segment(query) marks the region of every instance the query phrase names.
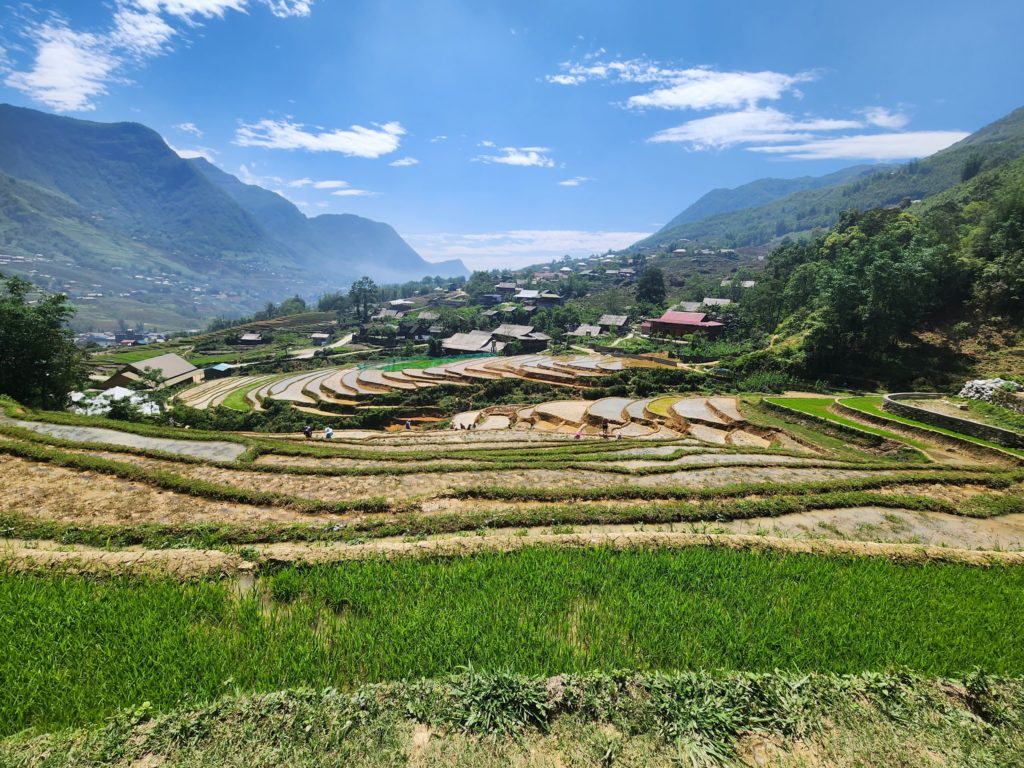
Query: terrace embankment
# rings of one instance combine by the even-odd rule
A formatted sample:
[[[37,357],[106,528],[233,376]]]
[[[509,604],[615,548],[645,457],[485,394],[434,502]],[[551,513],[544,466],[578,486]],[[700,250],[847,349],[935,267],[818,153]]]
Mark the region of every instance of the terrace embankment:
[[[0,540],[0,562],[16,571],[56,571],[110,576],[128,574],[162,574],[185,579],[244,573],[269,565],[294,564],[321,564],[380,557],[454,557],[483,552],[508,552],[541,545],[575,548],[604,546],[619,549],[673,549],[707,547],[862,557],[877,557],[902,562],[946,562],[975,565],[1024,565],[1024,513],[996,519],[965,518],[949,514],[874,507],[854,507],[709,523],[642,526],[630,525],[596,525],[506,529],[482,534],[443,535],[419,538],[389,537],[369,541],[305,543],[299,542],[255,543],[247,545],[247,560],[236,551],[184,548],[155,550],[137,546],[113,549],[44,541]]]

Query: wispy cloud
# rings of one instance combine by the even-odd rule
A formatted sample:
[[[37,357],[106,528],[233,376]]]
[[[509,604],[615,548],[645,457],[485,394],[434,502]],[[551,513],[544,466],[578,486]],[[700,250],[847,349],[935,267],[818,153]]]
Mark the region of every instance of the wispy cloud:
[[[419,163],[419,160],[413,157],[404,157],[393,161],[389,163],[390,166],[395,167],[406,167],[416,165]]]
[[[183,159],[189,159],[202,158],[211,163],[215,162],[216,151],[207,147],[183,148],[178,148],[170,144],[167,145]]]
[[[141,59],[156,56],[166,51],[171,40],[178,33],[158,13],[138,10],[131,7],[121,6],[116,10],[114,18],[114,28],[106,42],[112,50],[122,49],[136,59]]]
[[[349,129],[323,130],[307,130],[304,125],[286,120],[276,120],[264,119],[252,124],[243,124],[236,132],[234,143],[240,146],[293,150],[298,149],[313,152],[337,152],[350,157],[375,158],[396,151],[406,130],[397,122],[390,122],[372,127],[353,125]]]
[[[813,138],[818,132],[861,128],[862,123],[854,120],[836,120],[812,118],[796,118],[772,108],[761,108],[734,112],[726,112],[704,118],[698,118],[657,133],[649,140],[656,143],[682,143],[695,150],[719,149],[740,145],[755,143],[763,144]]]
[[[798,94],[798,84],[816,79],[816,75],[810,71],[791,74],[770,71],[722,71],[706,66],[682,68],[664,66],[657,62],[645,59],[618,59],[606,60],[588,55],[582,62],[564,62],[559,73],[547,76],[547,82],[562,85],[577,85],[596,80],[656,86],[643,93],[631,96],[624,102],[625,106],[635,108],[686,109],[736,108],[753,106],[765,100],[777,100],[787,93]]]
[[[861,112],[868,123],[874,126],[889,129],[902,129],[909,123],[910,117],[901,110],[892,111],[884,107],[872,106],[864,108]]]
[[[186,122],[174,126],[181,132],[190,134],[199,138],[203,137],[203,132],[197,127],[195,123],[190,122]]]
[[[652,135],[649,142],[679,144],[692,151],[720,150],[739,147],[752,151],[801,160],[834,159],[890,160],[926,156],[964,137],[960,131],[903,131],[911,121],[905,109],[873,105],[853,111],[855,116],[826,117],[797,113],[765,103],[802,99],[801,85],[819,80],[818,72],[726,71],[706,66],[680,68],[641,58],[635,59],[607,58],[603,49],[577,60],[561,63],[558,73],[547,76],[547,82],[573,87],[596,81],[633,86],[635,93],[616,103],[623,108],[681,110],[696,112],[715,111],[711,116],[697,117]]]
[[[646,232],[595,231],[573,230],[511,230],[500,232],[461,234],[441,233],[404,235],[405,239],[428,260],[435,261],[460,258],[471,268],[484,269],[525,266],[566,256],[582,256],[623,248],[647,236]]]
[[[436,135],[430,139],[430,143],[437,143],[445,141],[449,138],[445,135]]]
[[[228,11],[247,11],[251,0],[116,0],[108,27],[100,30],[80,30],[72,28],[67,20],[58,14],[50,14],[40,24],[32,24],[18,31],[33,51],[30,62],[9,63],[10,71],[4,81],[6,85],[57,111],[87,111],[95,109],[97,99],[107,94],[112,85],[129,82],[124,72],[130,64],[141,66],[146,60],[170,52],[175,39],[186,35],[204,19],[223,18]],[[261,4],[265,5],[277,16],[308,16],[312,6],[312,0],[262,0]]]
[[[111,52],[107,40],[102,36],[74,31],[61,23],[40,25],[29,34],[37,47],[33,68],[27,71],[13,71],[5,80],[5,84],[58,111],[81,111],[94,109],[94,99],[107,93],[108,84],[115,80],[115,74],[122,61]]]
[[[571,178],[559,181],[558,185],[566,187],[576,187],[585,182],[592,180],[590,177],[582,176],[577,176]]]
[[[750,146],[751,151],[783,156],[788,159],[807,160],[840,159],[891,160],[926,157],[967,137],[969,133],[960,131],[911,131],[834,137],[773,146]]]
[[[340,189],[331,193],[333,196],[346,197],[352,197],[375,196],[379,195],[380,193],[363,189],[353,188],[346,188],[344,189]]]
[[[554,167],[555,161],[547,155],[551,150],[545,147],[503,147],[498,151],[502,154],[494,155],[478,155],[472,159],[476,162],[492,163],[523,167],[538,167],[549,168]]]
[[[835,136],[836,131],[862,131],[874,128],[898,128],[906,125],[906,116],[880,108],[864,110],[865,120],[795,117],[771,108],[761,108],[720,114],[705,118],[696,119],[656,133],[649,141],[657,143],[679,143],[694,151],[742,147],[750,151],[798,160],[846,159],[855,160],[893,160],[927,156],[965,137],[967,133],[960,131],[891,131],[879,133],[860,133]]]

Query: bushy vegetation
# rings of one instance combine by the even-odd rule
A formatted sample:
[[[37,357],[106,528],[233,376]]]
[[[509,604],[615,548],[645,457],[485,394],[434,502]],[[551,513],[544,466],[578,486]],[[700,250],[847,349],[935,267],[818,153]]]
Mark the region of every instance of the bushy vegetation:
[[[757,331],[784,336],[787,341],[740,359],[740,365],[782,370],[813,377],[860,371],[892,381],[910,381],[922,372],[910,370],[916,353],[914,333],[928,327],[977,318],[1000,318],[1011,324],[1024,321],[1024,163],[1023,159],[981,174],[918,209],[904,210],[896,208],[844,213],[831,233],[808,242],[787,242],[770,255],[757,286],[746,293],[740,308],[745,323]]]
[[[81,355],[75,346],[67,323],[75,311],[63,294],[31,296],[34,290],[30,283],[15,277],[6,278],[0,273],[0,393],[32,406],[63,407],[69,391],[77,386],[84,377]]]
[[[1024,760],[1022,681],[974,671],[958,679],[936,679],[906,672],[845,675],[772,673],[649,673],[564,675],[551,679],[469,668],[438,679],[364,685],[353,691],[298,689],[262,694],[229,693],[206,705],[183,702],[164,715],[147,705],[123,709],[105,725],[56,734],[0,739],[0,762],[20,768],[35,766],[78,768],[100,764],[121,768],[153,762],[169,765],[276,765],[284,753],[293,768],[380,768],[419,762],[465,768],[496,768],[501,765],[646,766],[650,768],[732,765],[754,744],[772,744],[770,754],[779,758],[838,753],[857,765],[915,765],[940,751],[948,765],[1010,766]],[[413,725],[419,725],[420,739],[412,737]]]

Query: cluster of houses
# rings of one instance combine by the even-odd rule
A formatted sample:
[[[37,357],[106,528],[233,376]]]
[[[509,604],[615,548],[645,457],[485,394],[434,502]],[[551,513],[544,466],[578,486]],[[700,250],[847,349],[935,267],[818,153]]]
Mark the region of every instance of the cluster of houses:
[[[548,335],[534,330],[533,326],[508,324],[502,324],[492,331],[484,330],[474,330],[463,333],[457,333],[441,342],[443,349],[447,352],[457,354],[482,353],[499,353],[509,344],[514,342],[521,353],[535,353],[546,349],[551,339]]]
[[[584,338],[597,338],[603,335],[618,335],[628,324],[628,319],[627,315],[623,315],[605,314],[600,317],[596,324],[581,324],[567,335]]]
[[[127,329],[116,333],[91,331],[75,334],[74,341],[80,345],[96,344],[102,347],[131,347],[167,341],[164,333],[139,331],[132,329]]]

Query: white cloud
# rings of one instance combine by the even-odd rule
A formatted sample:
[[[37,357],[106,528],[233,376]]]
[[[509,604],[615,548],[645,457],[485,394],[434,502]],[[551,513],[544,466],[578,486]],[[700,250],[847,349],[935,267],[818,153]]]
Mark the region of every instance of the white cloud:
[[[311,12],[313,0],[263,0],[274,15],[281,18],[290,17],[301,17],[308,16]]]
[[[428,260],[433,261],[461,258],[471,269],[515,268],[543,262],[566,255],[581,256],[604,252],[610,249],[621,249],[649,235],[645,232],[621,232],[566,230],[513,230],[502,232],[464,234],[444,233],[404,235],[405,239]]]
[[[284,120],[277,121],[265,119],[252,124],[243,124],[236,132],[234,143],[240,146],[282,149],[300,149],[313,152],[338,152],[347,156],[374,158],[393,152],[399,147],[404,128],[397,122],[390,122],[370,128],[354,125],[347,130],[338,129],[331,131],[308,131],[304,125]]]
[[[770,107],[733,112],[728,112],[689,121],[678,126],[660,131],[651,138],[652,143],[683,143],[696,150],[719,149],[738,145],[755,143],[766,144],[813,138],[816,132],[852,129],[863,127],[859,121],[810,118],[798,119]]]
[[[866,108],[860,111],[864,116],[866,121],[873,126],[889,129],[903,129],[909,122],[909,116],[901,111],[892,111],[886,108],[873,106]]]
[[[600,61],[597,54],[585,56],[583,62],[566,62],[561,65],[562,73],[547,76],[547,81],[554,84],[572,86],[595,80],[659,86],[646,92],[629,97],[624,105],[637,108],[690,109],[733,108],[752,107],[765,100],[777,100],[789,93],[799,95],[797,84],[815,79],[814,73],[808,72],[789,74],[771,71],[720,71],[707,66],[682,68],[665,67],[654,61],[642,59]]]
[[[279,177],[265,177],[259,175],[244,163],[239,166],[238,177],[243,183],[267,188],[284,183]],[[303,186],[301,183],[294,186]]]
[[[969,135],[960,131],[918,131],[914,132],[887,133],[845,136],[810,140],[794,144],[749,147],[751,151],[763,153],[782,155],[789,159],[806,160],[839,159],[872,160],[894,160],[925,157],[947,147]]]
[[[493,163],[523,167],[540,167],[549,168],[554,167],[555,161],[546,155],[552,150],[545,147],[504,147],[499,150],[502,154],[498,155],[480,155],[472,159],[477,162]]]
[[[351,188],[347,188],[345,189],[340,189],[331,193],[333,196],[346,197],[377,196],[380,193],[363,189]]]
[[[445,135],[438,135],[430,138],[430,143],[436,143],[446,141],[449,137]]]
[[[203,133],[193,122],[185,122],[175,126],[179,131],[193,135],[199,138],[203,137]]]
[[[492,148],[496,146],[495,142],[488,140],[484,140],[479,142],[478,146],[488,148]]]
[[[775,72],[719,72],[708,69],[692,69],[678,72],[666,87],[655,89],[647,93],[633,96],[628,99],[627,104],[632,107],[649,107],[669,109],[696,109],[752,107],[765,100],[777,100],[785,93],[794,91],[796,84],[811,79],[810,75],[787,75]]]
[[[215,150],[206,147],[186,148],[178,148],[170,144],[167,145],[183,159],[202,158],[213,164],[216,153]]]
[[[558,182],[558,185],[566,187],[575,187],[587,181],[593,180],[589,177],[581,176],[578,176],[567,179]]]
[[[195,16],[206,18],[222,18],[227,11],[244,11],[249,0],[134,0],[136,6],[150,13],[162,13],[186,19],[190,19]]]
[[[312,183],[312,187],[319,190],[338,189],[345,188],[350,186],[348,182],[339,180],[324,180],[320,181],[315,181]]]
[[[392,161],[389,165],[393,167],[406,167],[415,165],[419,163],[418,159],[411,157],[405,157]]]
[[[114,0],[110,26],[104,31],[76,31],[59,15],[51,14],[45,22],[23,28],[19,33],[33,48],[32,62],[18,68],[9,62],[5,68],[11,70],[3,83],[58,111],[86,111],[94,109],[96,99],[106,94],[110,85],[127,82],[122,72],[129,63],[140,65],[147,59],[170,52],[173,40],[205,19],[223,18],[228,11],[245,12],[251,0]],[[261,0],[275,16],[304,16],[310,13],[313,0]],[[174,20],[182,29],[171,25]]]
[[[93,98],[107,93],[107,84],[112,81],[121,61],[111,54],[103,36],[77,32],[60,23],[48,23],[34,29],[30,34],[37,48],[33,68],[29,71],[14,71],[5,80],[5,84],[58,111],[81,111],[94,109]]]
[[[158,55],[164,52],[167,45],[177,32],[161,16],[155,13],[139,11],[120,6],[114,14],[114,29],[108,40],[109,46],[114,49],[123,49],[132,56],[139,59]]]

